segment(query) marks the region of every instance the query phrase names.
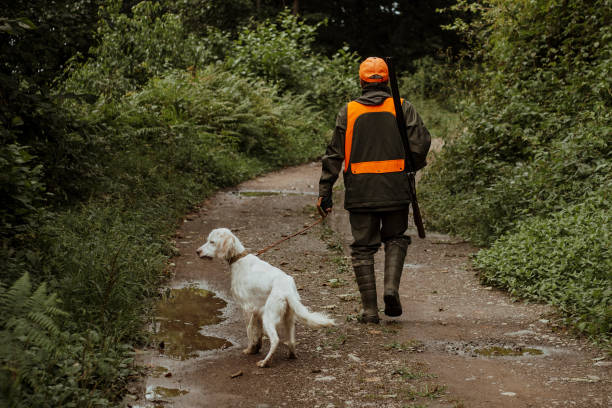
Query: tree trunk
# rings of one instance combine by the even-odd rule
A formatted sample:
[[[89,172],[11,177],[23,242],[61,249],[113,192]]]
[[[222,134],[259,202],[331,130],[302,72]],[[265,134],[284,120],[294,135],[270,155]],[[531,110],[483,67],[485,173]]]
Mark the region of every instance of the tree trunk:
[[[299,0],[293,0],[293,3],[292,12],[294,15],[298,15],[299,9]]]

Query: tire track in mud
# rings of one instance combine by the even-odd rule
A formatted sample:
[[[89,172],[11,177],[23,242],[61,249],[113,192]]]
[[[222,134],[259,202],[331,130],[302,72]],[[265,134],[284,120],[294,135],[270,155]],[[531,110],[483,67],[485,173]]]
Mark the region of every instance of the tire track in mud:
[[[553,312],[549,307],[513,301],[507,294],[481,285],[469,266],[469,256],[476,248],[445,235],[429,233],[426,240],[414,239],[407,255],[400,292],[405,314],[395,320],[385,317],[380,325],[361,325],[354,320],[360,304],[347,253],[350,236],[347,213],[342,209],[341,194],[337,194],[334,212],[324,224],[284,243],[261,257],[294,277],[304,303],[313,310],[326,312],[340,324],[332,330],[311,330],[298,325],[298,360],[288,360],[286,348],[280,347],[266,370],[254,365],[261,357],[241,354],[247,340],[242,316],[229,295],[229,268],[224,262],[199,260],[194,252],[214,227],[230,227],[252,253],[312,222],[320,166],[314,163],[273,173],[220,193],[204,203],[198,212],[187,216],[175,239],[180,254],[174,261],[174,277],[165,292],[169,307],[179,296],[172,289],[189,288],[191,305],[180,312],[159,316],[157,328],[171,320],[180,325],[198,325],[197,335],[221,339],[214,350],[199,352],[189,349],[190,358],[173,355],[169,350],[186,336],[158,334],[155,346],[139,355],[139,361],[150,369],[139,392],[134,391],[127,404],[136,407],[456,407],[607,407],[612,405],[609,358],[583,340],[573,338],[556,325]],[[381,250],[375,259],[381,309],[383,257]],[[269,345],[264,341],[263,353]]]

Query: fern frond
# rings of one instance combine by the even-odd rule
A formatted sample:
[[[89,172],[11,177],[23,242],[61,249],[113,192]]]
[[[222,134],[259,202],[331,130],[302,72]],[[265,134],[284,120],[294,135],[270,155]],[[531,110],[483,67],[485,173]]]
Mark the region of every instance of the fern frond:
[[[0,293],[0,325],[4,325],[9,316],[13,315],[25,306],[25,302],[29,299],[29,295],[32,287],[29,275],[26,271],[17,281],[16,280],[9,289]]]
[[[62,333],[54,318],[67,315],[57,307],[58,301],[56,294],[47,294],[47,285],[43,283],[32,293],[32,287],[28,272],[23,275],[7,290],[0,292],[0,309],[2,336],[10,340],[15,338],[26,345],[31,344],[53,354],[61,343]]]

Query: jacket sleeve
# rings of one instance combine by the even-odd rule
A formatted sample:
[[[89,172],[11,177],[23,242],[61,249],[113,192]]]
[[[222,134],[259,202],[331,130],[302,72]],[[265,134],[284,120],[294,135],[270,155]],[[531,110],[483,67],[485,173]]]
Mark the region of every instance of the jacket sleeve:
[[[415,162],[415,171],[425,167],[427,154],[429,150],[431,142],[431,137],[421,118],[412,104],[407,101],[403,101],[403,108],[407,130],[407,134],[411,151]]]
[[[325,154],[322,159],[322,171],[319,183],[319,196],[324,197],[331,196],[333,186],[342,168],[342,164],[344,160],[344,145],[347,122],[347,106],[345,105],[338,114],[336,120],[336,124],[331,141],[328,145]]]

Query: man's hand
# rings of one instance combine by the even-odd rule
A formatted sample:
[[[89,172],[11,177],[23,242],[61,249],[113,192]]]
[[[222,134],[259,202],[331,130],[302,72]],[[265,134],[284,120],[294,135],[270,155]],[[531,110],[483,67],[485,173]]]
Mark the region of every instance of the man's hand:
[[[322,217],[325,217],[332,211],[333,203],[331,195],[330,196],[324,197],[319,197],[317,203],[317,209],[319,213]]]

